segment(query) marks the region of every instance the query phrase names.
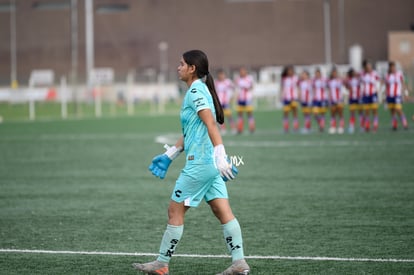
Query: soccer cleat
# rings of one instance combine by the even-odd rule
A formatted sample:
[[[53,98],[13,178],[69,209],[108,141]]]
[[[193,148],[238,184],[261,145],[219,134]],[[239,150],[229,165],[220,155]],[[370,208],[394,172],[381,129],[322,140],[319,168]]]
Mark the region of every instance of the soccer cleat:
[[[239,259],[241,260],[234,261],[231,266],[222,272],[223,273],[219,273],[216,275],[248,275],[250,272],[250,268],[244,259]]]
[[[151,262],[142,264],[138,263],[133,263],[132,266],[136,269],[146,274],[151,275],[168,275],[169,273],[168,263],[164,262],[161,262],[156,260],[156,261]]]
[[[329,132],[329,134],[335,134],[336,132],[336,128],[332,127],[330,127]]]
[[[343,134],[344,132],[344,128],[340,127],[337,129],[337,133],[339,134]]]

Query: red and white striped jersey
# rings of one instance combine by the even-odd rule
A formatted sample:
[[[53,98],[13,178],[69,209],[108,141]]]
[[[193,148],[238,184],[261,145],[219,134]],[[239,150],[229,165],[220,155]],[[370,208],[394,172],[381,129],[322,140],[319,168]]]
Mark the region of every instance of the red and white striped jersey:
[[[254,83],[252,75],[248,75],[244,77],[240,77],[236,78],[235,83],[238,90],[238,98],[237,98],[239,102],[250,103],[252,102],[253,96],[253,83]]]
[[[310,104],[312,101],[312,81],[308,79],[306,80],[301,80],[298,85],[300,92],[300,100],[302,103],[306,103]]]
[[[341,102],[343,101],[342,84],[342,80],[339,78],[333,78],[328,80],[328,86],[330,94],[330,101],[336,103]]]
[[[349,92],[349,98],[353,100],[359,100],[361,97],[361,91],[360,78],[354,76],[354,77],[346,79],[346,86]]]
[[[402,92],[404,80],[403,72],[398,71],[394,73],[387,74],[385,78],[386,88],[387,88],[386,93],[387,97],[397,97],[402,95]]]
[[[230,103],[234,88],[234,86],[231,80],[227,78],[223,80],[215,80],[215,88],[219,99],[221,104],[223,105],[227,105],[230,104]]]
[[[297,88],[296,90],[298,80],[296,76],[288,76],[282,78],[282,100],[287,101],[297,100],[298,96],[297,95]]]
[[[371,96],[377,94],[377,84],[379,80],[379,77],[376,71],[375,72],[374,70],[369,73],[367,72],[363,72],[361,76],[362,90],[363,95],[366,96]]]
[[[327,100],[327,89],[326,80],[323,78],[316,78],[314,79],[313,80],[313,100],[316,101],[323,101]]]

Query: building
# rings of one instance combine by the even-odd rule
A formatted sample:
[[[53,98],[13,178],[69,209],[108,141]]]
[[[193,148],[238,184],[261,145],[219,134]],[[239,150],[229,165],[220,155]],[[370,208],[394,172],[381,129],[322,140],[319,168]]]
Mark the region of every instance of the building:
[[[179,58],[183,51],[198,47],[208,53],[212,67],[236,68],[243,65],[253,68],[275,65],[324,63],[327,58],[325,29],[331,34],[329,55],[333,63],[348,63],[348,47],[355,44],[362,46],[365,57],[374,60],[386,60],[388,56],[388,31],[410,31],[410,26],[414,21],[414,1],[408,0],[228,0],[94,0],[94,67],[113,67],[117,79],[124,79],[129,70],[136,71],[140,75],[149,74],[160,71],[160,42],[167,42],[166,59],[167,70],[173,75]],[[85,77],[85,0],[14,0],[16,9],[10,0],[0,0],[0,84],[6,85],[10,84],[11,66],[11,16],[15,9],[16,35],[16,73],[20,84],[27,84],[30,72],[34,69],[53,69],[57,76],[68,75],[74,70],[81,82]],[[71,3],[77,3],[77,28],[73,28],[72,14]],[[76,48],[70,47],[74,33],[78,42]],[[77,55],[75,64],[72,60],[74,51]]]

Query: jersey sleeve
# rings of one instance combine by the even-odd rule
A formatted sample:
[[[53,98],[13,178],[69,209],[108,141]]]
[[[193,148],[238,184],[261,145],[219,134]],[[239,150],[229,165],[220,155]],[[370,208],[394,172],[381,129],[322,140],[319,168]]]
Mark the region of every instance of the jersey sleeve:
[[[204,109],[210,109],[210,108],[207,97],[206,96],[203,92],[196,88],[192,88],[189,93],[189,101],[188,103],[191,107],[193,109],[197,112],[198,112]]]

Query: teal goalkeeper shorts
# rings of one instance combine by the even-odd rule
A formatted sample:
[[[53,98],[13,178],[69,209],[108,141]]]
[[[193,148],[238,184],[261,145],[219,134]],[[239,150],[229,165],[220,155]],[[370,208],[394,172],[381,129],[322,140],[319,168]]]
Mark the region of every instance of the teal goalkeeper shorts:
[[[172,200],[178,203],[184,202],[184,206],[197,207],[203,199],[208,202],[214,199],[221,198],[227,199],[228,195],[226,185],[215,166],[212,164],[194,165],[190,164],[185,166],[178,178],[171,196]]]

